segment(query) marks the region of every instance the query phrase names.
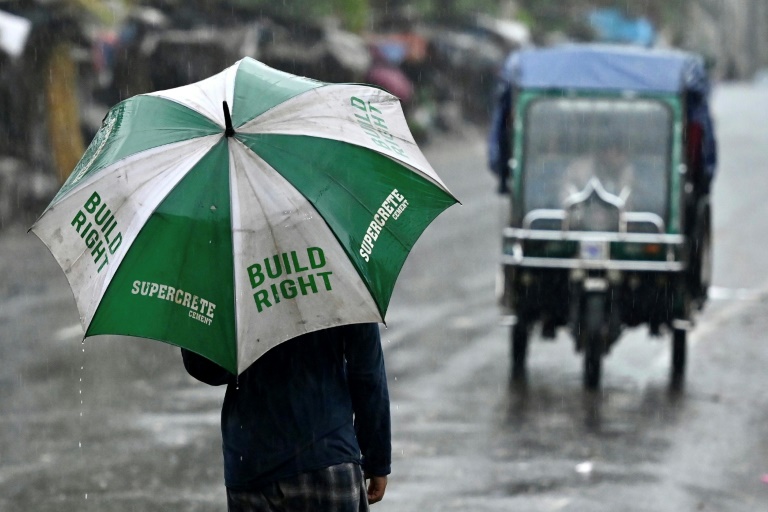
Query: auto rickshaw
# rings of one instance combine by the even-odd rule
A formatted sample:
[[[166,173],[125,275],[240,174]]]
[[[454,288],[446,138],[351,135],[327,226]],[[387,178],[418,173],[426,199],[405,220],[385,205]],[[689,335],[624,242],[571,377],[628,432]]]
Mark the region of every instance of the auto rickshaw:
[[[716,147],[708,101],[710,86],[702,59],[692,53],[621,46],[577,44],[521,51],[511,55],[504,67],[491,133],[489,152],[491,167],[499,176],[500,191],[511,196],[509,225],[503,229],[500,304],[510,319],[511,379],[524,380],[531,329],[538,325],[542,338],[554,338],[558,328],[568,328],[584,361],[583,372],[584,387],[593,390],[600,388],[602,361],[625,329],[646,324],[652,336],[671,335],[671,384],[679,387],[685,374],[687,337],[695,312],[704,306],[710,281],[712,256],[710,188],[715,169]]]

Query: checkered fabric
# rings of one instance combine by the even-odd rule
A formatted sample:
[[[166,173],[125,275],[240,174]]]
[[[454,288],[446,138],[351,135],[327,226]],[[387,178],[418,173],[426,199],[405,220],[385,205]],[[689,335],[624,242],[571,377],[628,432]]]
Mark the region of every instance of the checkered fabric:
[[[305,473],[269,484],[257,491],[238,491],[227,489],[228,512],[367,512],[369,509],[362,471],[359,465],[354,463],[344,463],[319,470]]]

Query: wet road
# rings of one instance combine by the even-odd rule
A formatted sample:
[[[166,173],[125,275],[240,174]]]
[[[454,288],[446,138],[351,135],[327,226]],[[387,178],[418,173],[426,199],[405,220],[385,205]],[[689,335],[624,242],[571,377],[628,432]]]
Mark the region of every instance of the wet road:
[[[649,338],[643,329],[626,333],[604,364],[604,392],[594,396],[581,391],[581,361],[567,336],[531,345],[528,387],[511,391],[507,386],[507,327],[499,325],[494,293],[503,205],[485,168],[482,140],[478,135],[436,143],[427,149],[427,157],[462,203],[438,218],[418,243],[401,274],[383,333],[393,409],[393,471],[385,500],[373,508],[379,512],[454,511],[752,511],[768,509],[768,486],[760,480],[768,471],[768,348],[765,343],[768,320],[767,201],[768,173],[762,172],[768,159],[768,137],[761,133],[768,111],[768,90],[726,85],[717,91],[714,103],[723,158],[715,192],[715,269],[713,297],[691,336],[688,379],[681,394],[668,393],[668,340]],[[76,309],[64,277],[42,244],[19,228],[0,234],[0,511],[196,511],[225,510],[217,413],[224,391],[199,384],[184,374],[177,349],[154,342],[112,337],[81,342]]]

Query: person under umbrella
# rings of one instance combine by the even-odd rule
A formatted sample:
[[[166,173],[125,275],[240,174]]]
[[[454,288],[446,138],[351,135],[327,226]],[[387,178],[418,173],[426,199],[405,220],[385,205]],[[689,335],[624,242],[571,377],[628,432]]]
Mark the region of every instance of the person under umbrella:
[[[390,418],[388,390],[378,326],[374,322],[332,328],[307,334],[273,348],[237,377],[207,359],[182,348],[184,365],[190,375],[209,385],[227,385],[221,419],[228,508],[230,512],[292,511],[361,512],[384,497],[391,461]],[[363,471],[369,486],[364,487]]]

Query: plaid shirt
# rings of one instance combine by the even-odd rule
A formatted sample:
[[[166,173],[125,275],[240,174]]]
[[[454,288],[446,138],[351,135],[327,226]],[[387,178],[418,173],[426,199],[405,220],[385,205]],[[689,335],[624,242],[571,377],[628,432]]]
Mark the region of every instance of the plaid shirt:
[[[369,510],[362,471],[358,465],[353,463],[344,463],[316,471],[304,473],[269,484],[257,491],[238,491],[227,489],[228,512],[363,512]]]

